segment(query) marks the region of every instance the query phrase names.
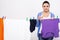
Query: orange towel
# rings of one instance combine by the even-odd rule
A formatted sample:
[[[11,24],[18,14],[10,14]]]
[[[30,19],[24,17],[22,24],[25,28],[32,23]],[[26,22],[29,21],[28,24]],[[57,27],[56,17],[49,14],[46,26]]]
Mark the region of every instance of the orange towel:
[[[3,20],[4,19],[0,18],[0,40],[4,40],[4,29]]]

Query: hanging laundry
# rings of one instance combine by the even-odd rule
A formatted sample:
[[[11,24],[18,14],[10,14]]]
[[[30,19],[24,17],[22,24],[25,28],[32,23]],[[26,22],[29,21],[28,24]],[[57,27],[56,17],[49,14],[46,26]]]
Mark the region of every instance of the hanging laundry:
[[[30,19],[30,32],[32,33],[35,29],[36,23],[36,19]]]
[[[42,25],[42,29],[41,33],[42,31],[42,36],[43,38],[54,37],[59,37],[59,29],[58,22],[59,24],[59,19],[43,19],[45,20],[41,20]]]
[[[0,18],[0,40],[4,40],[4,29],[3,20],[4,19]]]

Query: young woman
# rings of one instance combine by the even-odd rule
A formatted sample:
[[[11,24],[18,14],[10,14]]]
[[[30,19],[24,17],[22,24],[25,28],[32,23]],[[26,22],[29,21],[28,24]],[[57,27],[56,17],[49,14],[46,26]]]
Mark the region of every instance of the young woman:
[[[54,14],[49,11],[50,5],[51,4],[47,1],[44,1],[42,5],[43,11],[39,13],[38,14],[37,18],[39,19],[37,20],[49,19],[56,17],[54,15]],[[53,40],[53,37],[45,38],[42,37],[41,32],[42,28],[42,24],[40,25],[37,21],[38,31],[38,39],[41,40]]]

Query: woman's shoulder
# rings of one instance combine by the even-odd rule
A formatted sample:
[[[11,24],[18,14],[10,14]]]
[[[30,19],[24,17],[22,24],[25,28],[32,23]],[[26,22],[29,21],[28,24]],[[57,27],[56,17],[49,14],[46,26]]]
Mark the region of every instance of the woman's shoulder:
[[[38,16],[41,16],[42,14],[42,12],[40,12],[39,11]]]
[[[55,17],[54,13],[50,12],[51,16],[51,17]]]

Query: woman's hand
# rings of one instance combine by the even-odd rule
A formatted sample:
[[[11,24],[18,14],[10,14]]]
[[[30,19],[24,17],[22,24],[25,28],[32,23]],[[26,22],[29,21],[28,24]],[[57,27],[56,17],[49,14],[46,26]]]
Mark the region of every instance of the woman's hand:
[[[39,16],[38,19],[38,20],[42,20],[43,16]]]

